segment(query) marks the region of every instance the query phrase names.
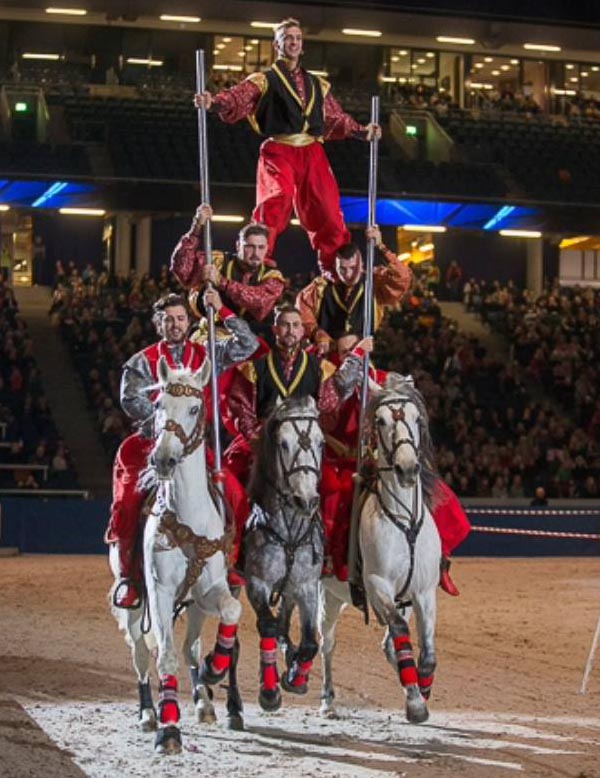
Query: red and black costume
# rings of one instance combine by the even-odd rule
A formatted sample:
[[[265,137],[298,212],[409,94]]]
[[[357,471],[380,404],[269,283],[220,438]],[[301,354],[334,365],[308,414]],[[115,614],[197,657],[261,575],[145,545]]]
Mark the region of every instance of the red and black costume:
[[[125,412],[138,425],[138,431],[124,440],[117,451],[113,468],[113,500],[109,525],[105,535],[106,543],[118,543],[120,572],[121,578],[134,580],[140,576],[134,557],[142,505],[146,495],[138,489],[138,478],[147,464],[148,456],[153,446],[152,431],[153,403],[158,390],[148,390],[158,383],[158,361],[162,355],[172,369],[187,367],[198,370],[207,356],[203,345],[187,340],[180,344],[170,344],[163,340],[137,353],[125,364],[121,384],[121,403]],[[216,344],[217,372],[249,358],[258,346],[258,341],[245,323],[223,306],[218,313],[233,336]],[[239,537],[248,512],[248,502],[244,491],[233,475],[224,471],[224,491],[236,520]],[[211,404],[208,385],[205,391],[207,422],[211,421]],[[214,461],[212,453],[207,447],[207,463],[210,467]]]
[[[239,84],[214,96],[211,108],[224,122],[231,123],[247,118],[255,131],[267,138],[261,147],[258,163],[256,202],[253,219],[269,227],[269,252],[271,256],[277,236],[288,226],[293,207],[313,246],[318,253],[321,271],[333,272],[336,250],[350,241],[350,235],[344,223],[339,204],[339,190],[322,145],[322,141],[352,138],[366,138],[366,129],[344,112],[331,93],[329,83],[299,66],[290,72],[285,59],[279,59],[264,73],[254,73]]]
[[[351,286],[342,283],[335,274],[334,280],[328,280],[322,276],[318,277],[298,293],[296,302],[307,336],[315,341],[330,340],[332,333],[354,333],[360,335],[363,331],[365,282],[363,274],[357,283]],[[387,309],[399,306],[411,284],[412,274],[408,266],[399,261],[393,252],[386,250],[385,255],[388,264],[374,267],[373,282],[374,301],[373,314],[374,331],[377,330]]]

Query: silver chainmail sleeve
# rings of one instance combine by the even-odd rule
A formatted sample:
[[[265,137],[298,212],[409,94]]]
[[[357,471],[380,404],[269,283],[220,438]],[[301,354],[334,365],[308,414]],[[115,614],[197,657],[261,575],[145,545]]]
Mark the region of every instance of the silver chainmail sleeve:
[[[249,359],[259,346],[259,341],[245,320],[236,316],[229,316],[223,322],[226,329],[231,333],[232,337],[216,342],[215,347],[216,353],[217,373],[219,374],[238,363]]]
[[[335,389],[338,395],[342,401],[346,400],[352,393],[354,389],[362,383],[363,360],[359,357],[353,354],[348,354],[345,358],[343,362],[338,368],[332,378]]]
[[[125,363],[120,386],[120,399],[123,410],[139,427],[142,434],[147,437],[151,434],[151,423],[154,410],[147,389],[155,383],[147,359],[142,352],[137,352]]]

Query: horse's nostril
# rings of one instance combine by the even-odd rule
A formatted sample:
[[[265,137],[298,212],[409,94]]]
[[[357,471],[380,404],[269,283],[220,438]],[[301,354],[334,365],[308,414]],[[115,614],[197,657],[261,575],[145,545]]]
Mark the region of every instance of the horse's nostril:
[[[174,468],[177,464],[177,460],[173,457],[170,457],[168,460],[168,465],[170,468]]]
[[[319,498],[320,497],[316,496],[312,498],[311,498],[309,506],[311,511],[316,511],[319,506]]]

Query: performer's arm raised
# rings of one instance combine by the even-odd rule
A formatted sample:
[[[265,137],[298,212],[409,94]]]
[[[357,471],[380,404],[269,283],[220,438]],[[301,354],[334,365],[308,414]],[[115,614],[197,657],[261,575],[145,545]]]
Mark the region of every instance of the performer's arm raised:
[[[394,307],[400,303],[410,288],[412,281],[412,273],[409,267],[398,259],[397,255],[382,242],[382,236],[378,227],[375,225],[366,229],[366,235],[368,239],[375,238],[375,245],[384,257],[387,265],[375,267],[373,279],[375,298],[379,306]]]
[[[202,274],[206,263],[205,255],[201,247],[202,228],[208,219],[212,218],[212,209],[209,205],[201,204],[196,211],[189,231],[181,238],[172,254],[170,266],[171,271],[177,278],[184,288],[189,289],[195,286],[200,286],[204,283]]]

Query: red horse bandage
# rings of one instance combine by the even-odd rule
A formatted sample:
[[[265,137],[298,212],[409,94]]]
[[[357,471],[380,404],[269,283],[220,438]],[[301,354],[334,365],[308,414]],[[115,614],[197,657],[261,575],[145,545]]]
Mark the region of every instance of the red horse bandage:
[[[412,651],[412,646],[408,635],[400,635],[393,638],[400,680],[403,687],[418,684],[418,678]]]
[[[160,678],[159,687],[159,698],[158,702],[160,723],[164,725],[175,724],[179,721],[180,713],[178,702],[178,688],[177,677],[170,675],[165,675]]]
[[[270,691],[276,688],[279,679],[276,664],[276,648],[277,646],[276,639],[272,637],[264,637],[260,639],[261,680],[262,688],[266,691]]]
[[[227,625],[219,623],[217,638],[211,661],[211,669],[217,675],[228,669],[231,661],[231,656],[235,640],[237,629],[237,625]]]

